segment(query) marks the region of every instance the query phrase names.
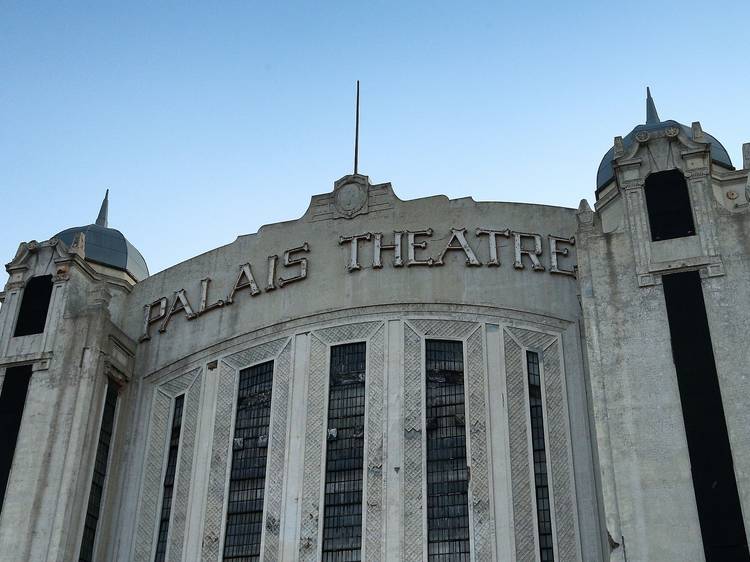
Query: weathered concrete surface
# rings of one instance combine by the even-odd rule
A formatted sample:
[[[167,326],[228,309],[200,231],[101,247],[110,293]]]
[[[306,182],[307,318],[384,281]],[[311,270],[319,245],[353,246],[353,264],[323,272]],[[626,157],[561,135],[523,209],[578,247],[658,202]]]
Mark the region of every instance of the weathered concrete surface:
[[[273,359],[276,365],[272,435],[285,449],[277,469],[281,483],[266,490],[267,498],[280,515],[264,541],[265,559],[302,560],[314,555],[318,526],[309,527],[319,489],[310,489],[310,474],[322,474],[322,443],[311,437],[309,430],[325,411],[324,397],[326,349],[337,342],[365,338],[371,353],[367,404],[384,404],[368,438],[383,441],[368,448],[368,475],[382,473],[382,480],[368,476],[365,545],[367,559],[409,559],[417,539],[409,531],[404,493],[422,493],[404,475],[413,455],[405,445],[405,409],[413,408],[405,384],[420,385],[419,364],[409,367],[416,378],[405,380],[408,329],[421,341],[427,337],[456,337],[465,342],[467,369],[467,404],[474,416],[469,434],[474,547],[478,557],[525,558],[527,546],[514,544],[514,527],[524,525],[534,534],[535,520],[516,521],[513,509],[513,491],[531,476],[514,477],[510,469],[509,424],[528,424],[528,414],[515,418],[509,411],[503,333],[520,329],[560,347],[559,362],[548,367],[561,383],[548,391],[560,397],[546,405],[553,431],[564,444],[550,443],[550,466],[559,505],[570,505],[569,513],[560,513],[555,540],[571,560],[600,560],[603,536],[599,521],[599,506],[581,341],[578,285],[572,276],[554,273],[549,234],[558,237],[558,268],[574,267],[576,248],[565,242],[577,229],[575,210],[535,205],[450,200],[441,196],[401,202],[385,184],[358,191],[344,177],[334,193],[314,197],[306,215],[297,221],[273,225],[155,275],[131,287],[116,273],[85,263],[85,247],[68,249],[53,242],[17,259],[17,275],[10,280],[0,314],[1,366],[30,360],[36,364],[9,489],[0,524],[0,548],[16,557],[47,561],[75,559],[79,550],[107,377],[122,383],[96,550],[97,560],[151,560],[166,443],[162,425],[177,392],[192,392],[186,403],[186,427],[176,485],[190,492],[175,498],[168,556],[179,551],[183,560],[216,559],[221,549],[228,449],[237,372],[252,357]],[[56,280],[50,319],[43,334],[21,338],[10,337],[24,281],[46,272],[41,263],[49,263]],[[161,320],[150,325],[150,339],[144,339],[144,306],[166,296],[169,308],[180,290],[194,312],[201,312],[201,281],[208,278],[206,305],[229,296],[245,263],[250,263],[257,287],[236,289],[232,304],[208,310],[190,320],[179,310],[160,333]],[[524,269],[515,268],[514,232],[521,233],[521,249],[532,251],[539,235],[542,271],[527,253],[519,257]],[[352,269],[351,243],[339,238],[371,233],[358,243],[360,269]],[[493,266],[488,236],[475,230],[496,230],[498,266]],[[394,267],[394,231],[402,232],[402,267]],[[373,267],[376,233],[382,233],[382,268]],[[300,257],[307,260],[307,278],[282,286],[281,280],[301,273]],[[278,256],[272,290],[268,290],[268,256]],[[437,261],[452,238],[442,265],[407,265],[408,260]],[[306,243],[310,250],[290,254],[291,267],[284,267],[284,253]],[[408,232],[434,231],[415,237],[412,257]],[[358,328],[363,322],[374,327],[366,336]],[[19,541],[17,528],[32,530]]]
[[[704,560],[702,544],[661,279],[661,274],[690,270],[700,270],[738,484],[745,514],[749,513],[748,472],[750,468],[747,405],[750,396],[746,383],[750,353],[742,342],[748,322],[750,218],[746,189],[748,170],[729,171],[712,163],[706,146],[669,131],[651,131],[651,139],[636,144],[615,160],[617,182],[601,191],[595,214],[583,202],[579,211],[578,258],[594,416],[607,531],[615,543],[610,559],[634,561]],[[677,167],[686,176],[697,233],[693,236],[651,243],[643,186],[648,174]]]

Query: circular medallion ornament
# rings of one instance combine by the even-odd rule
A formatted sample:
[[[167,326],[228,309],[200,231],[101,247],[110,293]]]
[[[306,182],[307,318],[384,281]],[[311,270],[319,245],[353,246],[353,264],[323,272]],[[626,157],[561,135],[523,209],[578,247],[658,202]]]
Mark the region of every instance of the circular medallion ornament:
[[[680,130],[676,127],[668,127],[665,132],[665,135],[670,138],[674,138],[678,136]]]
[[[337,189],[335,195],[335,204],[339,212],[347,216],[351,216],[363,208],[367,200],[367,186],[360,183],[349,182]]]
[[[645,131],[641,131],[636,134],[636,140],[641,143],[645,142],[649,140],[649,133]]]

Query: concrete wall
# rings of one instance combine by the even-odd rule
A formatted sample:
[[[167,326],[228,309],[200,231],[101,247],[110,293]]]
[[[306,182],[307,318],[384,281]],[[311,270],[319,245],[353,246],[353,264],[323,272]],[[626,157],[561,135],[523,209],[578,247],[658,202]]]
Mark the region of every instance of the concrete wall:
[[[423,347],[426,337],[456,339],[464,342],[473,552],[475,559],[536,559],[538,551],[525,358],[527,348],[542,354],[549,471],[558,559],[598,560],[602,552],[599,501],[580,328],[581,316],[575,277],[565,273],[575,266],[575,213],[572,209],[436,197],[401,202],[386,184],[372,187],[356,175],[337,182],[334,192],[313,197],[309,211],[300,220],[273,225],[155,275],[132,287],[85,262],[85,248],[66,248],[56,241],[25,245],[13,263],[0,314],[0,366],[30,362],[35,365],[8,496],[0,521],[0,547],[18,559],[75,560],[79,549],[108,377],[121,385],[95,556],[98,560],[152,560],[160,504],[170,411],[176,395],[185,394],[185,410],[167,558],[177,560],[217,560],[222,548],[229,453],[239,369],[272,358],[275,365],[263,551],[266,560],[312,560],[318,557],[328,379],[327,362],[330,346],[349,340],[368,342],[364,548],[367,560],[421,560],[425,556]],[[19,338],[10,337],[25,280],[41,273],[45,262],[56,279],[49,319],[44,334]],[[396,264],[394,249],[382,251],[382,268],[374,262],[375,234],[382,233],[382,245],[394,243],[394,231],[402,233],[402,266]],[[243,276],[230,304],[211,307],[218,298],[227,302],[244,264],[249,263],[257,290]],[[353,262],[350,236],[367,234]],[[496,230],[497,256],[493,256],[488,236],[476,230]],[[144,307],[165,298],[167,303],[148,308],[153,323],[144,324]],[[268,277],[268,256],[278,255],[275,275]],[[283,279],[301,275],[305,258],[306,277],[284,284]],[[32,529],[19,541],[17,528]]]
[[[158,334],[159,322],[151,326],[152,339],[138,349],[139,372],[145,374],[183,358],[207,345],[276,323],[321,312],[390,303],[465,303],[521,310],[572,320],[579,316],[574,278],[549,273],[548,234],[571,237],[576,227],[573,210],[554,207],[505,203],[478,203],[470,199],[449,200],[442,196],[410,201],[398,201],[387,185],[370,187],[379,202],[379,209],[350,219],[333,218],[319,210],[323,196],[314,197],[309,210],[300,220],[265,226],[256,234],[239,237],[235,242],[174,266],[135,285],[121,324],[130,337],[138,339],[143,333],[143,306],[165,296],[172,302],[175,290],[184,289],[193,309],[198,312],[202,278],[210,277],[209,302],[226,297],[237,279],[240,265],[250,262],[261,293],[252,298],[247,290],[238,292],[234,304],[210,311],[189,322],[182,313],[172,318],[165,333]],[[544,272],[532,271],[528,257],[523,256],[524,271],[513,269],[513,238],[497,237],[500,267],[467,267],[463,251],[449,251],[443,266],[392,267],[394,251],[383,251],[383,269],[372,268],[373,240],[360,242],[360,271],[346,271],[350,259],[349,244],[339,245],[339,237],[371,232],[383,232],[383,243],[393,244],[393,231],[434,229],[433,236],[418,236],[417,242],[428,241],[427,249],[415,251],[418,259],[437,258],[449,240],[451,227],[467,227],[467,240],[483,265],[490,261],[487,236],[476,237],[476,227],[542,234]],[[296,255],[308,258],[308,278],[265,293],[267,257],[298,246],[307,242],[311,251]],[[284,268],[279,262],[277,278],[292,275],[299,267]],[[574,247],[569,258],[559,257],[568,268],[575,264]],[[403,260],[407,262],[407,234],[403,234]],[[524,239],[523,246],[531,246],[531,240]]]
[[[652,131],[648,140],[635,144],[615,159],[617,182],[601,191],[595,214],[584,201],[579,209],[578,256],[583,311],[606,527],[610,536],[611,560],[644,561],[705,560],[700,530],[661,278],[662,274],[692,270],[700,271],[724,406],[744,513],[748,512],[748,470],[750,466],[746,405],[750,399],[745,382],[749,357],[747,346],[742,344],[748,322],[749,238],[750,219],[746,186],[748,171],[727,171],[711,163],[707,146],[672,132]],[[685,174],[697,231],[695,236],[651,243],[643,186],[648,174],[675,168]]]
[[[263,227],[259,232],[178,265],[137,284],[128,297],[121,324],[131,339],[144,336],[143,307],[165,296],[171,309],[177,291],[183,289],[193,313],[201,308],[201,280],[209,277],[207,303],[229,296],[243,264],[250,262],[259,294],[248,288],[236,292],[234,302],[188,319],[183,310],[171,317],[164,332],[158,332],[164,318],[150,324],[149,337],[138,344],[136,371],[140,386],[136,433],[129,465],[145,469],[131,471],[122,492],[126,499],[118,518],[121,530],[113,555],[119,560],[145,560],[151,557],[156,521],[169,408],[176,395],[186,392],[186,419],[192,429],[184,442],[178,479],[190,495],[177,507],[170,531],[170,556],[216,560],[222,550],[228,461],[236,380],[240,368],[269,357],[276,360],[272,433],[285,454],[270,451],[266,509],[265,560],[314,560],[320,547],[319,521],[325,438],[321,430],[326,408],[328,347],[354,338],[368,341],[368,428],[364,547],[367,560],[422,560],[424,544],[422,440],[412,441],[411,425],[422,435],[420,399],[423,385],[421,343],[428,336],[464,340],[467,363],[467,400],[476,417],[471,433],[473,548],[477,559],[534,559],[538,553],[532,482],[528,462],[528,398],[522,367],[510,360],[505,345],[512,345],[514,358],[529,347],[549,356],[551,380],[547,409],[550,437],[550,470],[557,503],[555,541],[562,560],[600,560],[602,542],[579,327],[580,311],[574,277],[552,273],[548,234],[570,239],[576,227],[574,210],[542,206],[451,200],[441,196],[414,201],[399,201],[387,185],[370,186],[368,204],[353,217],[337,216],[337,192],[313,198],[309,211],[300,220]],[[383,233],[382,244],[393,244],[394,231],[403,232],[402,258],[409,260],[408,233],[432,228],[433,234],[416,237],[428,247],[414,251],[416,260],[437,259],[452,236],[451,228],[466,229],[466,240],[481,266],[469,266],[464,250],[448,251],[443,264],[394,267],[394,250],[382,251],[382,268],[373,268],[374,233]],[[541,234],[543,271],[534,271],[528,254],[521,257],[524,269],[515,269],[514,237],[496,236],[500,267],[486,265],[491,259],[487,235],[476,236],[476,228]],[[283,251],[307,244],[307,278],[278,288],[278,278],[298,274],[300,267],[283,268]],[[267,292],[267,256],[278,254],[277,288]],[[358,269],[352,269],[351,243],[338,238],[371,233],[370,239],[359,241]],[[576,248],[560,243],[570,254],[556,256],[560,269],[573,269]],[[534,238],[522,237],[522,248],[533,248]]]

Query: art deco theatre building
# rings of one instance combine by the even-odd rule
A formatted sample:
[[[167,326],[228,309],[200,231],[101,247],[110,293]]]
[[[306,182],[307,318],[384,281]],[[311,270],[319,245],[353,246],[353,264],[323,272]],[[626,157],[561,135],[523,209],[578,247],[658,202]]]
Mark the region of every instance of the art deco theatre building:
[[[738,170],[721,144],[698,124],[661,120],[649,95],[646,123],[619,137],[598,166],[594,209],[584,199],[578,209],[435,196],[404,202],[387,183],[374,185],[362,174],[344,176],[326,193],[314,196],[301,219],[272,225],[156,274],[122,233],[108,226],[106,198],[95,224],[66,229],[43,241],[23,242],[8,264],[0,315],[0,559],[10,562],[300,561],[747,562],[750,521],[750,263],[749,144]]]

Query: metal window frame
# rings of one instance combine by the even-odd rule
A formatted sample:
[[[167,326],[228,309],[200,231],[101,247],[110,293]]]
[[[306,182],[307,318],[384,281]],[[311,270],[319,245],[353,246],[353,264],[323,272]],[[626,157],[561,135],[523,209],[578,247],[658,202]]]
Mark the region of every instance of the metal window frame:
[[[465,417],[465,424],[470,415],[470,405],[468,399],[469,393],[468,382],[467,339],[478,329],[482,329],[480,324],[476,328],[470,330],[464,337],[438,336],[428,336],[418,329],[414,331],[420,336],[422,412],[422,472],[424,476],[422,480],[423,538],[423,560],[429,560],[429,532],[427,506],[427,426],[427,368],[426,346],[427,340],[448,341],[460,343],[464,368],[463,373],[463,382]],[[474,515],[472,507],[472,492],[471,479],[469,475],[467,493],[468,516],[469,522],[469,537],[470,559],[473,560],[476,551],[474,541],[474,535],[471,531],[474,527]],[[466,460],[470,472],[471,436],[467,425],[465,425]],[[484,346],[486,349],[486,339],[483,331]]]
[[[368,458],[369,399],[371,368],[370,355],[372,333],[364,338],[350,338],[326,344],[326,356],[325,371],[327,375],[324,393],[324,402],[325,430],[321,460],[321,482],[319,494],[320,516],[320,522],[318,526],[317,559],[322,561],[323,549],[326,473],[326,465],[328,449],[327,430],[328,417],[330,404],[330,385],[332,348],[350,344],[363,343],[365,347],[365,378],[364,382],[363,445],[362,495],[361,506],[362,511],[361,530],[361,552],[365,551],[366,512],[368,472],[367,470]]]
[[[218,546],[219,560],[223,560],[228,510],[230,481],[231,477],[231,457],[232,445],[236,426],[237,412],[236,406],[239,392],[239,384],[240,372],[273,360],[273,371],[272,386],[276,386],[278,379],[278,359],[285,346],[277,353],[270,353],[254,361],[237,366],[230,366],[222,359],[218,359],[218,369],[227,367],[233,370],[233,385],[231,417],[228,434],[228,440],[226,444],[228,451],[224,477],[225,484],[223,498]],[[275,397],[272,393],[269,427],[269,437],[274,432],[274,411],[276,406]],[[265,499],[269,493],[269,479],[266,478],[264,493],[264,503],[262,521],[266,522],[268,505]],[[264,529],[261,536],[260,552],[262,557],[265,551],[266,533]],[[260,343],[246,348],[251,350],[264,344]]]
[[[232,417],[229,435],[229,451],[227,457],[226,479],[223,509],[221,524],[221,538],[219,546],[219,560],[223,562],[226,539],[226,535],[228,519],[229,493],[231,486],[231,476],[233,460],[233,442],[236,431],[241,372],[272,362],[271,375],[271,385],[272,391],[269,409],[269,418],[268,431],[269,441],[273,430],[274,396],[273,389],[277,382],[278,354],[274,354],[236,369],[234,377],[234,384]],[[265,525],[267,514],[267,500],[269,489],[269,480],[267,476],[268,464],[268,452],[266,458],[266,473],[264,477],[262,521],[261,539],[259,547],[260,554],[259,559],[263,558],[266,538]]]
[[[117,444],[117,435],[119,423],[119,414],[121,407],[121,393],[122,387],[113,379],[105,375],[105,390],[99,402],[97,413],[97,417],[98,421],[96,433],[97,437],[97,448],[102,425],[107,394],[107,389],[109,384],[114,385],[117,390],[117,395],[114,412],[114,420],[112,428],[112,434],[107,459],[107,463],[108,471],[106,475],[102,491],[102,502],[100,512],[104,506],[107,495],[111,482],[111,475],[110,471],[114,453]],[[79,521],[79,528],[81,531],[75,544],[75,549],[76,557],[79,557],[83,539],[83,532],[88,509],[89,500],[93,483],[91,478],[85,498],[84,508]],[[100,530],[102,519],[100,515],[95,530],[95,537],[93,547],[94,560],[98,553],[100,545]],[[96,459],[96,448],[91,459],[92,465],[91,473],[93,477]]]
[[[188,388],[182,390],[174,396],[170,396],[169,423],[162,446],[162,451],[165,451],[162,461],[160,484],[160,495],[155,515],[154,528],[151,535],[154,537],[149,560],[153,561],[155,559],[158,542],[158,533],[161,521],[160,516],[163,506],[163,484],[168,462],[169,452],[169,445],[171,438],[171,430],[173,422],[176,403],[176,399],[180,396],[184,396],[182,416],[184,420],[185,408],[185,402],[187,397]],[[179,453],[183,448],[183,444],[185,433],[181,428],[178,446],[177,461],[175,467],[175,472],[174,481],[177,482],[181,472],[181,456]],[[171,508],[168,528],[172,528],[175,511]],[[165,554],[165,560],[169,560],[170,541],[168,539]],[[159,392],[158,387],[154,392]]]
[[[534,514],[533,521],[536,561],[541,562],[540,543],[535,478],[531,419],[529,379],[527,354],[530,352],[538,354],[539,364],[541,399],[544,424],[545,452],[548,494],[549,498],[552,534],[553,556],[555,562],[559,562],[559,550],[557,540],[557,527],[555,513],[555,495],[553,481],[551,475],[551,459],[547,402],[545,368],[545,353],[543,349],[521,345],[523,357],[522,365],[523,369],[524,391],[527,398],[525,402],[526,422],[528,441],[529,469],[529,476],[533,492],[531,493],[532,509]],[[550,345],[557,345],[558,339]],[[574,465],[571,463],[571,472]],[[567,414],[567,403],[565,410]]]

